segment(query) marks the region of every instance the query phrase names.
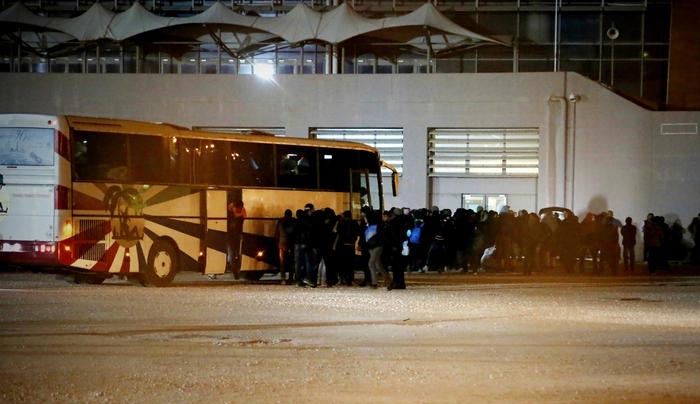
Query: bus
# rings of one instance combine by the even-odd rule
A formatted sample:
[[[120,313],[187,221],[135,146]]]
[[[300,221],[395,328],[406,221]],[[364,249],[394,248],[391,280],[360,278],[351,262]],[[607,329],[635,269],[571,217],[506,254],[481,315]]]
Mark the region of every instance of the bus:
[[[247,279],[260,279],[265,273],[277,273],[279,260],[275,237],[277,222],[287,208],[295,212],[310,203],[319,208],[331,208],[338,214],[349,209],[357,219],[363,206],[384,210],[383,169],[390,174],[394,196],[397,191],[398,174],[395,169],[381,160],[377,150],[365,144],[274,136],[264,133],[214,133],[194,130],[170,124],[94,117],[29,114],[0,114],[0,263],[16,266],[52,267],[70,270],[77,281],[98,283],[115,276],[137,280],[147,286],[168,285],[179,271],[195,271],[207,275],[227,273],[232,218],[227,207],[242,202],[247,213],[235,252],[239,256],[240,275]]]

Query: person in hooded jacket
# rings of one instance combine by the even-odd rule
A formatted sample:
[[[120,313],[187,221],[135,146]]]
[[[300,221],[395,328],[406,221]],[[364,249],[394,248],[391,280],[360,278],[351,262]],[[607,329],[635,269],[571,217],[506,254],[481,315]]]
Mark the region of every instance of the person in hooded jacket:
[[[397,208],[393,208],[385,214],[384,229],[385,236],[384,251],[384,260],[386,267],[390,268],[392,275],[391,281],[387,286],[387,290],[398,289],[406,289],[404,273],[407,267],[406,257],[402,256],[403,243],[407,238],[407,230],[410,229],[412,219],[410,215],[404,215],[401,209]]]
[[[294,238],[296,230],[296,219],[290,209],[286,209],[283,217],[279,219],[276,231],[276,238],[279,254],[279,266],[281,281],[282,284],[292,284],[294,277],[294,246],[295,242]]]

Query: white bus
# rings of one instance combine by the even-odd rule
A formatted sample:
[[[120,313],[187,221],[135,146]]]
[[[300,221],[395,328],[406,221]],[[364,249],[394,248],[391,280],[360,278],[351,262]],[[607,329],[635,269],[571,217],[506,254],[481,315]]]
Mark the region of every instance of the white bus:
[[[280,137],[264,134],[222,134],[194,131],[174,125],[89,117],[27,114],[0,114],[0,263],[8,265],[66,268],[76,272],[76,278],[97,284],[112,276],[133,277],[145,285],[164,285],[172,281],[178,271],[196,271],[206,275],[223,274],[226,270],[229,221],[227,206],[236,201],[243,201],[247,214],[240,239],[240,272],[247,279],[258,279],[264,274],[278,271],[278,255],[274,237],[277,221],[287,208],[295,211],[310,202],[318,208],[330,207],[338,213],[349,209],[356,218],[364,204],[383,210],[382,166],[391,169],[394,192],[397,180],[396,170],[381,161],[377,150],[363,144]]]

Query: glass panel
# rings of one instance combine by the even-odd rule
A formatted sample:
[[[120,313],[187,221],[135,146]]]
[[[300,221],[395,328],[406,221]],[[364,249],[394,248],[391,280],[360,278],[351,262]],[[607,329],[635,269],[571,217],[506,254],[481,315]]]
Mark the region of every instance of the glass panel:
[[[519,60],[548,60],[553,59],[553,45],[548,45],[522,44],[519,48]],[[553,62],[549,62],[549,68],[551,71],[552,63]]]
[[[477,71],[482,72],[500,72],[505,73],[513,71],[513,63],[511,60],[505,61],[481,60],[479,60],[478,63]]]
[[[226,173],[228,150],[228,142],[207,140],[201,140],[195,151],[195,181],[200,184],[219,185],[227,185],[228,179]]]
[[[134,181],[141,181],[149,183],[160,183],[173,181],[170,175],[169,162],[169,157],[170,139],[154,136],[133,135],[129,137],[129,144],[131,168],[131,176]]]
[[[571,59],[573,60],[582,59],[599,60],[599,55],[600,49],[598,45],[593,44],[591,45],[562,45],[560,48],[561,56],[562,60]],[[617,46],[616,49],[617,52]]]
[[[281,145],[277,147],[277,155],[279,160],[278,173],[278,186],[292,188],[304,188],[313,189],[317,188],[316,179],[317,170],[316,157],[316,149],[309,147]]]
[[[231,149],[228,158],[231,164],[230,169],[231,184],[241,186],[274,186],[274,178],[273,149],[272,145],[240,142],[238,143],[231,143]]]
[[[477,212],[478,207],[483,207],[484,203],[485,195],[480,195],[462,194],[462,208],[466,209],[470,209]]]
[[[489,32],[495,32],[501,35],[516,35],[517,21],[517,13],[513,12],[479,12],[478,18],[479,26],[484,28]]]
[[[201,66],[201,73],[206,74],[216,74],[217,72],[217,65],[212,63],[203,63]]]
[[[628,94],[636,96],[639,96],[641,83],[641,62],[620,62],[616,61],[614,68],[614,81],[615,87]]]
[[[196,150],[199,146],[199,140],[193,139],[183,139],[173,138],[171,141],[169,157],[170,161],[171,172],[177,173],[173,177],[175,182],[186,183],[191,183],[194,179],[194,165]]]
[[[438,73],[460,73],[464,72],[463,68],[462,61],[458,59],[439,59],[435,61],[436,71]]]
[[[488,195],[486,198],[486,203],[485,210],[490,211],[500,212],[503,207],[507,205],[507,199],[505,195]]]
[[[393,73],[393,66],[391,65],[382,64],[377,66],[376,71],[377,74],[389,74]]]
[[[359,167],[357,159],[358,152],[353,150],[347,150],[327,148],[321,148],[319,151],[319,166],[320,188],[338,191],[342,191],[346,192],[350,190],[350,169]]]
[[[185,62],[180,64],[180,65],[181,74],[193,74],[197,73],[197,65],[193,63],[189,62]]]
[[[603,30],[606,31],[613,26],[619,31],[619,36],[616,41],[626,42],[633,41],[641,41],[642,33],[642,28],[641,24],[642,20],[642,12],[634,12],[626,11],[624,12],[610,12],[605,15],[603,23]],[[604,38],[605,41],[609,40],[606,34]]]
[[[352,173],[352,192],[351,197],[352,205],[351,210],[354,218],[360,218],[360,210],[364,205],[376,210],[382,208],[387,209],[387,207],[380,206],[382,199],[382,197],[379,192],[379,178],[377,174],[368,173],[366,170],[354,170]]]
[[[567,12],[561,14],[561,39],[563,43],[592,43],[600,42],[600,13],[576,12]]]
[[[531,42],[541,44],[550,44],[554,42],[554,12],[530,12],[530,13],[521,13],[520,30],[521,31],[520,38],[521,42]]]
[[[220,74],[234,74],[236,73],[234,64],[226,63],[224,64],[222,64],[221,67]]]
[[[122,135],[107,133],[77,132],[74,135],[73,151],[74,155],[74,170],[75,180],[106,180],[125,181],[128,177],[127,148],[126,137]]]
[[[645,15],[645,31],[644,29],[645,42],[656,42],[667,43],[669,42],[670,24],[670,10],[668,5],[663,4],[657,5],[653,4],[649,4],[647,13]]]

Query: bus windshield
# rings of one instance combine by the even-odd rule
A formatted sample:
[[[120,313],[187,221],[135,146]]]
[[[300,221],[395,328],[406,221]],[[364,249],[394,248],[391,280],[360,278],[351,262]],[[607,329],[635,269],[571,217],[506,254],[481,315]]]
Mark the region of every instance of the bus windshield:
[[[6,128],[0,128],[0,165],[7,166],[52,166],[54,163],[54,133],[52,129],[48,128]]]

